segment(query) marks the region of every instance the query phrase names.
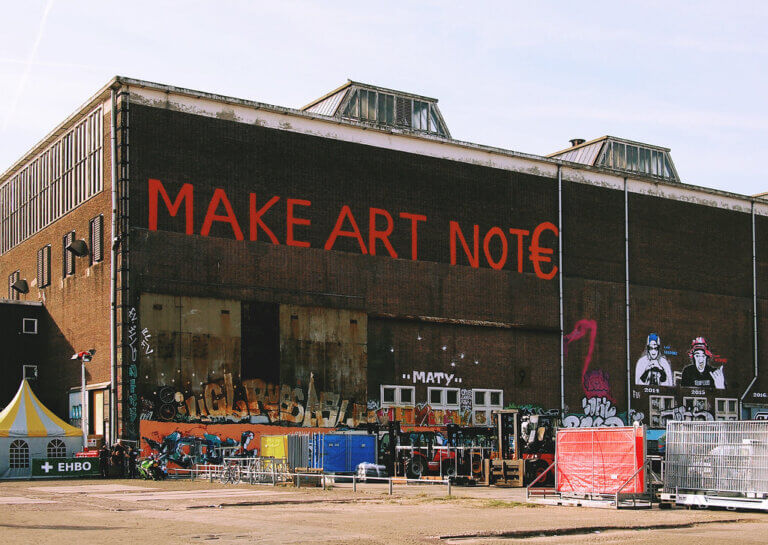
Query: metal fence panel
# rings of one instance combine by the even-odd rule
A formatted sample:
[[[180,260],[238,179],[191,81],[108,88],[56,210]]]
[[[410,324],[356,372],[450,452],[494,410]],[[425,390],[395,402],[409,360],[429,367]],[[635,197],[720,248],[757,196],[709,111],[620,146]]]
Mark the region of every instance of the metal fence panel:
[[[768,493],[768,421],[671,421],[667,424],[664,490],[694,490],[742,494],[757,493]]]

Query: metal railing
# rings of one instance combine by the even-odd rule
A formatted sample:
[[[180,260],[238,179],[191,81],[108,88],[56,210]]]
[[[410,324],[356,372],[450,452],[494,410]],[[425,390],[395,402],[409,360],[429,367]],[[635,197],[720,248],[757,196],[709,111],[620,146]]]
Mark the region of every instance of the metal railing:
[[[285,459],[270,459],[266,462],[257,458],[244,459],[234,458],[225,460],[225,464],[198,464],[190,468],[174,468],[169,470],[169,476],[173,478],[204,479],[212,482],[217,481],[226,484],[263,484],[275,486],[279,484],[292,484],[299,489],[303,486],[320,486],[325,490],[332,486],[337,487],[349,484],[353,492],[357,492],[358,486],[367,483],[387,484],[389,495],[393,495],[395,486],[412,484],[425,485],[442,485],[447,487],[447,495],[452,496],[452,481],[448,478],[437,480],[407,479],[403,477],[362,477],[356,474],[347,475],[312,472],[289,471]]]

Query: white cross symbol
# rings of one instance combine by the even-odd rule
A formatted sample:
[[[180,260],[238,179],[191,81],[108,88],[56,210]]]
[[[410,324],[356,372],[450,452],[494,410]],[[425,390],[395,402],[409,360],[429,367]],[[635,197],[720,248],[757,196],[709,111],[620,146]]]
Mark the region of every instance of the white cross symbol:
[[[48,473],[54,466],[53,466],[48,462],[47,461],[40,467],[46,472],[44,473]]]

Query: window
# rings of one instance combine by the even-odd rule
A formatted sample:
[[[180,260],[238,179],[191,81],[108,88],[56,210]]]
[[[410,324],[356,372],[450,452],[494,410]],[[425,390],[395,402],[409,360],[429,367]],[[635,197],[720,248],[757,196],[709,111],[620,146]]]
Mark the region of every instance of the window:
[[[50,285],[50,267],[51,247],[49,244],[38,250],[37,259],[37,280],[39,289]]]
[[[433,103],[368,89],[355,89],[343,111],[342,117],[355,119],[368,122],[411,129],[445,136],[446,132],[436,107]]]
[[[103,215],[99,215],[90,221],[90,248],[91,264],[99,262],[103,260]]]
[[[33,318],[22,318],[22,332],[25,334],[37,334],[37,319]]]
[[[491,411],[503,408],[503,394],[502,390],[473,389],[473,419],[475,425],[492,425]]]
[[[459,388],[428,388],[428,401],[432,409],[459,409]]]
[[[20,300],[20,293],[12,287],[14,283],[20,279],[20,271],[18,270],[9,275],[8,282],[8,299],[15,300]]]
[[[707,398],[703,397],[683,397],[683,406],[690,410],[695,415],[700,412],[709,412],[710,408]]]
[[[715,420],[738,420],[737,399],[733,398],[716,398],[715,403]]]
[[[100,105],[88,114],[68,132],[64,134],[18,170],[8,181],[0,186],[0,255],[4,253],[49,225],[102,190],[103,183],[103,113]]]
[[[75,267],[74,254],[67,250],[67,246],[74,241],[75,231],[71,231],[64,236],[62,248],[63,258],[62,262],[63,270],[63,277],[66,277],[75,273]]]
[[[29,467],[29,446],[24,440],[15,440],[10,444],[9,451],[9,467],[12,469],[21,469]]]
[[[664,415],[664,412],[674,408],[675,401],[673,396],[665,396],[651,395],[649,399],[649,424],[651,428],[665,428],[667,419]]]
[[[58,439],[52,439],[47,446],[47,458],[62,458],[66,457],[66,445],[62,440]]]
[[[414,405],[415,391],[415,387],[408,386],[381,385],[381,407],[407,405],[411,406]]]

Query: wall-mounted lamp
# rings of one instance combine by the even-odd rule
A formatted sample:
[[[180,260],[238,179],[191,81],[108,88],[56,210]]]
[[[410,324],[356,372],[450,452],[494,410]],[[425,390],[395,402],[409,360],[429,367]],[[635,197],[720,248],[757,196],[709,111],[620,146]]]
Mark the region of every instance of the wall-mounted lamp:
[[[11,284],[11,288],[18,292],[22,294],[26,294],[29,292],[29,288],[28,284],[26,280],[20,278]]]
[[[66,250],[71,251],[76,257],[81,257],[89,255],[89,251],[87,243],[81,239],[76,239],[66,246]]]

